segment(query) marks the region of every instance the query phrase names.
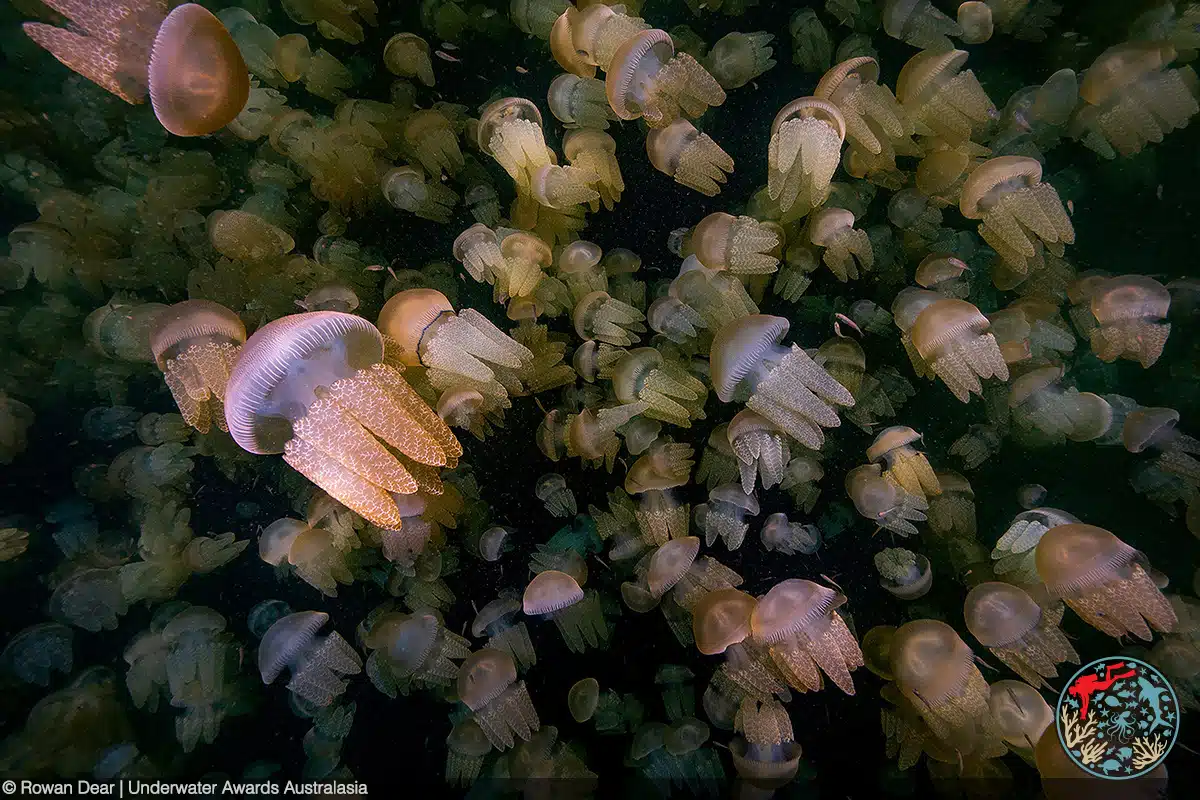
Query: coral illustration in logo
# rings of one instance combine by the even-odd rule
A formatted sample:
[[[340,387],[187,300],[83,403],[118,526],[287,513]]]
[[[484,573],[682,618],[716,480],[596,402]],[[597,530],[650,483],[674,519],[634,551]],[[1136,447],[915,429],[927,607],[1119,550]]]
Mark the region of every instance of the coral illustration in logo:
[[[1164,676],[1154,667],[1137,659],[1110,657],[1089,663],[1073,676],[1060,695],[1056,711],[1056,728],[1064,749],[1075,764],[1096,777],[1119,780],[1137,777],[1151,771],[1163,761],[1173,745],[1178,734],[1179,706],[1174,690]]]

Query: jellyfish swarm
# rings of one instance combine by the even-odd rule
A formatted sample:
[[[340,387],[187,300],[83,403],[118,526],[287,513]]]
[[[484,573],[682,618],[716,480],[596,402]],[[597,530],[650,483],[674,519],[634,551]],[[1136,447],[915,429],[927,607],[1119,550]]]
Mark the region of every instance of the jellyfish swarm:
[[[142,103],[148,93],[155,115],[164,128],[177,136],[198,136],[211,133],[230,123],[243,109],[250,91],[247,67],[231,35],[213,14],[198,4],[180,4],[168,14],[166,0],[52,0],[48,4],[71,20],[71,29],[30,22],[23,25],[28,36],[66,66],[129,103]]]
[[[384,342],[378,330],[361,318],[339,312],[321,311],[284,317],[267,324],[249,339],[232,373],[226,395],[226,417],[231,435],[243,449],[256,454],[282,453],[289,464],[339,501],[383,529],[399,529],[402,515],[392,494],[414,494],[422,484],[440,493],[440,483],[432,467],[453,465],[463,450],[453,434],[393,368],[383,364]]]
[[[206,434],[214,422],[221,430],[227,430],[223,402],[228,381],[240,349],[246,340],[246,330],[240,318],[228,308],[206,300],[189,300],[165,308],[154,316],[150,337],[151,351],[187,424]]]

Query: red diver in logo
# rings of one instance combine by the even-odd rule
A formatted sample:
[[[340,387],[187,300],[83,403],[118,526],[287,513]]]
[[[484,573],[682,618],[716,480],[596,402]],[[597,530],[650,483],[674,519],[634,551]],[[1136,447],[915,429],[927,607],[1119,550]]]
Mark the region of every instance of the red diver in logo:
[[[1099,691],[1107,689],[1121,679],[1133,677],[1137,674],[1136,668],[1132,668],[1125,672],[1115,675],[1114,671],[1126,666],[1124,662],[1118,662],[1105,666],[1105,677],[1102,679],[1091,673],[1079,676],[1070,686],[1067,691],[1068,695],[1079,698],[1081,706],[1080,713],[1080,721],[1086,721],[1091,695]]]

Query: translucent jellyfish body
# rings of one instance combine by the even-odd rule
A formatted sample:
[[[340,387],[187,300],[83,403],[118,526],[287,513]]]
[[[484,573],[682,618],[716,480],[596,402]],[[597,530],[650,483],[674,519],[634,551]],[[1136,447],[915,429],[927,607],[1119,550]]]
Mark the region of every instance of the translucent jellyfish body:
[[[545,570],[537,575],[526,587],[523,597],[523,611],[528,616],[549,616],[558,628],[568,648],[573,652],[585,652],[589,647],[598,648],[606,645],[610,632],[601,607],[599,596],[595,591],[585,592],[571,575],[555,570]]]
[[[860,272],[869,272],[874,267],[874,254],[871,243],[866,231],[854,227],[855,219],[853,213],[845,209],[825,206],[811,216],[807,230],[810,243],[823,249],[822,260],[838,280],[843,282],[860,277]]]
[[[735,274],[745,275],[773,273],[778,267],[779,261],[777,253],[782,243],[782,237],[776,229],[747,216],[735,216],[721,212],[714,212],[700,221],[692,232],[688,246],[705,267],[714,270],[727,270]]]
[[[750,315],[730,323],[716,332],[711,349],[710,368],[714,388],[723,403],[749,396],[745,406],[755,411],[810,449],[820,450],[824,437],[820,427],[837,427],[840,423],[834,406],[854,406],[854,400],[850,393],[818,365],[798,345],[784,346],[779,343],[789,330],[790,324],[786,319],[767,315]]]
[[[518,669],[526,671],[537,663],[537,657],[525,622],[515,617],[522,611],[522,599],[520,594],[514,590],[507,589],[502,591],[498,597],[480,609],[471,626],[472,636],[477,638],[487,636],[486,648],[505,651],[513,659]]]
[[[265,632],[259,646],[258,665],[264,684],[271,684],[286,667],[291,676],[287,686],[296,696],[319,707],[326,707],[344,692],[347,684],[344,676],[356,674],[362,670],[362,661],[352,647],[334,630],[322,638],[317,634],[330,618],[326,612],[307,611],[294,613],[280,618]]]
[[[720,484],[737,480],[739,476],[738,462],[728,438],[728,423],[723,423],[714,428],[709,436],[696,471],[696,483],[704,482],[709,490]]]
[[[519,194],[530,195],[533,174],[542,167],[550,165],[550,157],[543,138],[541,113],[532,102],[521,98],[509,97],[494,101],[481,112],[477,132],[477,143],[481,150],[496,159],[514,181]]]
[[[1054,724],[1054,713],[1036,688],[1025,682],[1012,680],[1001,680],[990,684],[989,707],[1005,742],[1027,762],[1033,762],[1033,751],[1043,732]]]
[[[990,713],[988,685],[976,666],[970,649],[950,626],[938,621],[923,619],[900,626],[893,634],[890,651],[891,670],[901,694],[909,701],[940,741],[964,754],[987,758],[1002,755],[1005,749]]]
[[[530,350],[505,334],[476,310],[467,307],[455,312],[445,295],[433,289],[411,289],[395,294],[381,309],[379,319],[380,330],[398,345],[400,361],[406,366],[425,366],[430,383],[442,390],[464,382],[486,395],[504,398],[511,391],[521,391],[522,387],[516,373],[529,366],[533,358]]]
[[[1061,386],[1058,381],[1063,377],[1063,368],[1058,365],[1031,370],[1012,383],[1009,394],[1011,418],[1019,439],[1034,443],[1062,443],[1066,437],[1075,441],[1092,441],[1106,434],[1113,423],[1113,409],[1107,401],[1095,394]]]
[[[786,514],[779,512],[769,516],[764,522],[759,536],[766,551],[776,551],[786,555],[804,554],[809,555],[816,553],[821,545],[821,533],[815,525],[790,522]]]
[[[707,388],[681,365],[666,358],[655,348],[643,347],[628,351],[614,367],[612,378],[614,392],[621,403],[647,402],[648,408],[642,413],[648,417],[684,427],[690,427],[692,421],[704,418],[703,406],[707,397]]]
[[[435,82],[429,44],[421,37],[412,33],[398,33],[391,37],[384,46],[383,59],[385,67],[394,75],[405,78],[418,78],[424,86],[433,87]]]
[[[930,0],[886,0],[882,10],[882,22],[885,32],[890,36],[919,48],[937,50],[948,49],[952,46],[948,36],[958,37],[963,35],[958,23],[938,10]]]
[[[587,78],[568,73],[558,76],[551,82],[547,92],[547,102],[551,111],[558,120],[570,127],[604,130],[608,128],[609,121],[617,118],[608,103],[604,81],[593,78]]]
[[[1053,186],[1042,181],[1042,167],[1035,159],[1019,156],[1002,156],[988,160],[974,170],[963,185],[959,201],[960,210],[965,218],[982,220],[979,230],[981,237],[995,249],[1011,270],[1021,274],[1027,273],[1033,260],[1039,261],[1039,242],[1060,258],[1063,254],[1063,245],[1074,243],[1074,229]]]
[[[671,495],[670,490],[688,482],[693,464],[693,449],[688,445],[659,438],[631,467],[626,476],[624,487],[629,494],[640,495],[635,515],[644,544],[656,546],[688,534],[689,508]]]
[[[584,409],[578,414],[568,418],[566,434],[567,454],[577,456],[593,466],[603,466],[611,473],[620,449],[621,441],[616,434],[647,409],[648,403],[640,402],[598,409]]]
[[[841,111],[845,125],[845,135],[855,159],[862,158],[869,166],[868,171],[895,169],[895,154],[916,155],[915,150],[910,138],[914,131],[913,124],[889,88],[879,83],[879,64],[874,58],[864,56],[841,62],[825,73],[814,92],[815,97],[832,103]]]
[[[395,698],[398,692],[406,693],[411,685],[423,687],[448,687],[453,685],[457,676],[460,661],[470,655],[470,645],[466,639],[446,629],[435,614],[426,611],[420,611],[410,615],[397,612],[387,612],[367,619],[360,632],[362,644],[371,651],[366,661],[365,671],[374,686],[387,696]]]
[[[997,115],[997,111],[971,70],[961,70],[968,57],[967,52],[959,50],[927,50],[915,54],[904,66],[897,80],[896,95],[902,107],[914,124],[917,133],[929,136],[936,136],[953,145],[968,141],[975,132],[982,130]]]
[[[213,14],[197,4],[184,4],[167,13],[165,4],[135,0],[107,0],[85,3],[57,0],[51,7],[68,17],[73,25],[71,29],[36,23],[24,24],[26,34],[63,64],[127,102],[142,103],[148,94],[156,117],[165,129],[178,136],[207,135],[227,125],[242,111],[249,93],[248,69],[231,35]]]
[[[1143,555],[1105,529],[1081,523],[1071,523],[1050,528],[1042,536],[1035,550],[1037,573],[1052,596],[1062,599],[1091,626],[1113,637],[1131,634],[1148,641],[1152,636],[1149,625],[1162,632],[1172,632],[1177,622],[1176,614],[1147,572],[1149,566]]]
[[[830,183],[841,158],[841,147],[846,135],[846,124],[841,112],[834,104],[814,97],[802,97],[786,105],[776,116],[771,128],[768,156],[768,193],[784,214],[797,205],[796,216],[800,216],[823,203],[828,195]]]
[[[947,471],[939,471],[935,474],[942,492],[927,498],[929,504],[928,515],[931,530],[938,535],[973,540],[976,535],[976,512],[973,489],[967,479],[959,473]]]
[[[937,477],[924,454],[912,445],[923,437],[907,426],[892,426],[881,431],[866,451],[868,462],[885,464],[884,476],[898,484],[909,493],[924,498],[941,493]]]
[[[925,521],[928,504],[923,497],[906,492],[900,485],[883,476],[881,464],[870,464],[857,467],[848,472],[845,479],[846,490],[860,515],[882,528],[902,536],[916,535],[918,531],[913,522]]]
[[[746,408],[733,417],[727,429],[727,438],[738,462],[738,467],[742,488],[749,495],[760,478],[764,490],[779,484],[783,479],[791,454],[784,432],[759,414]]]
[[[759,790],[772,792],[785,786],[794,779],[798,771],[802,752],[799,744],[794,741],[791,721],[785,708],[777,700],[744,702],[735,715],[735,727],[741,735],[733,740],[729,746],[734,766],[740,778]]]
[[[1092,351],[1103,361],[1110,362],[1120,358],[1137,361],[1146,369],[1156,363],[1162,352],[1172,327],[1167,320],[1171,299],[1170,294],[1162,284],[1149,276],[1137,275],[1124,275],[1098,280],[1092,288],[1089,303],[1091,315],[1099,325],[1090,329]]]
[[[550,473],[540,477],[536,482],[534,492],[536,497],[543,501],[547,511],[553,516],[559,518],[572,517],[577,513],[575,497],[562,475],[555,473]]]
[[[44,687],[49,685],[54,671],[68,676],[72,671],[73,659],[73,633],[70,628],[56,622],[45,622],[27,627],[13,636],[0,653],[0,662],[6,671],[26,683]]]
[[[964,605],[964,617],[968,629],[975,638],[1024,680],[1032,685],[1050,688],[1045,679],[1057,677],[1056,665],[1062,662],[1079,663],[1079,656],[1059,627],[1066,607],[1056,602],[1044,610],[1021,588],[1002,582],[985,582],[976,586],[968,593]]]
[[[770,45],[774,38],[772,34],[761,31],[752,33],[731,32],[715,42],[705,58],[706,67],[722,88],[728,90],[742,87],[776,65]]]
[[[982,395],[981,378],[995,377],[1008,381],[1009,371],[986,317],[972,304],[921,290],[904,290],[897,296],[893,310],[897,325],[907,332],[912,348],[910,359],[915,355],[914,368],[920,363],[919,375],[924,370],[930,370],[941,379],[960,401],[968,402],[972,393]]]
[[[1087,146],[1107,159],[1119,154],[1127,157],[1140,152],[1148,142],[1161,142],[1165,134],[1185,126],[1200,109],[1194,95],[1195,76],[1190,67],[1167,69],[1176,56],[1175,48],[1169,44],[1155,41],[1137,41],[1119,44],[1104,51],[1084,74],[1079,87],[1079,96],[1083,101],[1077,109],[1071,123],[1071,132]]]
[[[568,131],[563,137],[562,146],[564,155],[573,167],[590,176],[588,186],[599,195],[599,202],[595,199],[588,201],[592,211],[598,211],[601,202],[609,211],[620,201],[625,185],[616,156],[616,144],[613,138],[601,130],[582,128]]]
[[[652,165],[659,171],[675,179],[677,183],[711,197],[717,195],[734,167],[734,161],[710,136],[697,130],[691,122],[685,119],[678,119],[666,126],[649,132],[646,139],[647,154]]]
[[[862,651],[837,610],[847,601],[845,596],[833,590],[803,579],[787,579],[776,584],[759,600],[751,616],[751,627],[755,641],[768,647],[772,662],[786,677],[788,684],[799,691],[818,691],[823,687],[822,672],[848,695],[856,693],[850,672],[864,664]]]
[[[455,463],[462,448],[446,426],[394,369],[383,364],[384,343],[379,331],[360,317],[325,311],[283,317],[263,327],[248,341],[231,375],[226,395],[226,417],[231,434],[242,448],[253,453],[283,453],[287,462],[339,501],[382,528],[397,529],[402,516],[391,493],[410,494],[418,491],[419,481],[387,446],[394,448],[430,484],[430,467]]]
[[[614,298],[605,291],[594,291],[581,298],[576,304],[572,315],[576,332],[583,340],[595,340],[616,346],[627,347],[641,341],[639,333],[645,333],[645,315],[639,310],[628,304]]]
[[[1035,560],[1035,549],[1042,536],[1052,527],[1080,522],[1075,516],[1059,509],[1044,507],[1039,507],[1022,512],[1015,517],[998,541],[991,554],[996,574],[1008,582],[1028,587],[1039,583]]]
[[[473,718],[495,748],[502,750],[513,747],[514,736],[527,741],[541,725],[524,681],[517,681],[516,668],[513,659],[503,651],[484,648],[474,653],[463,662],[457,677],[457,692],[460,699],[473,713]]]
[[[887,548],[876,554],[873,559],[875,567],[881,578],[880,585],[891,594],[901,599],[910,600],[919,598],[927,594],[932,584],[932,569],[928,558],[908,550],[900,548]]]
[[[454,207],[459,201],[458,195],[438,181],[428,179],[422,171],[409,166],[389,170],[381,179],[381,189],[385,198],[395,208],[409,212],[424,219],[444,224],[449,223]]]
[[[606,70],[606,90],[610,106],[618,117],[625,120],[643,118],[651,128],[663,128],[682,116],[698,117],[710,107],[724,104],[726,94],[718,82],[690,54],[676,53],[670,35],[658,29],[649,29],[631,37],[617,50]]]
[[[717,486],[709,492],[708,503],[699,505],[695,509],[694,514],[698,528],[705,532],[707,545],[712,546],[718,539],[722,540],[729,550],[736,550],[740,547],[749,528],[748,518],[756,516],[761,511],[757,498],[754,494],[746,494],[740,484],[728,483]]]
[[[708,556],[698,556],[700,541],[697,537],[684,536],[665,543],[658,547],[650,557],[646,577],[646,585],[649,592],[656,600],[670,593],[671,599],[681,608],[688,611],[707,593],[740,585],[742,581],[741,576],[718,561]]]
[[[482,769],[485,757],[493,750],[491,743],[478,724],[472,717],[465,717],[455,724],[447,738],[447,752],[445,774],[446,783],[452,787],[466,787],[473,783],[478,777]]]

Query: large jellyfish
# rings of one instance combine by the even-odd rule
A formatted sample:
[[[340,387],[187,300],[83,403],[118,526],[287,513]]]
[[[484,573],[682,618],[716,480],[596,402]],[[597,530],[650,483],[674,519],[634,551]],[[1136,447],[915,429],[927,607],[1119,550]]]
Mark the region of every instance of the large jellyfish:
[[[143,103],[148,93],[156,117],[165,129],[178,136],[198,136],[211,133],[230,123],[242,110],[250,93],[248,70],[236,44],[220,21],[204,7],[187,2],[168,12],[166,0],[51,0],[50,6],[70,19],[71,29],[31,22],[23,25],[27,35],[66,66],[129,103]]]
[[[245,326],[237,315],[225,307],[207,300],[188,300],[163,309],[154,318],[150,336],[150,344],[156,363],[162,371],[178,407],[187,424],[206,434],[214,421],[221,430],[227,430],[223,402],[228,381],[240,349],[246,340]]]
[[[384,343],[379,331],[363,319],[339,312],[321,311],[283,317],[259,329],[246,344],[230,378],[226,394],[226,417],[232,436],[245,451],[262,454],[282,452],[287,462],[338,500],[382,528],[398,529],[402,515],[392,494],[414,494],[420,487],[419,477],[429,483],[431,467],[454,464],[463,450],[451,432],[395,370],[383,363]],[[398,458],[384,443],[402,454]]]
[[[981,378],[995,377],[1008,381],[1009,371],[993,335],[989,332],[990,322],[971,302],[938,296],[917,312],[909,330],[913,347],[924,368],[931,371],[941,378],[960,401],[968,402],[972,393],[982,395]],[[897,313],[897,324],[902,323],[901,315]]]
[[[652,128],[664,127],[682,116],[699,117],[710,107],[724,104],[726,94],[718,82],[691,55],[676,52],[670,35],[658,28],[643,31],[624,42],[614,55],[606,71],[606,90],[610,106],[618,117],[625,120],[642,118]]]
[[[754,640],[767,646],[773,663],[786,677],[789,685],[800,691],[819,691],[823,685],[821,672],[828,676],[841,690],[850,695],[856,693],[850,672],[864,664],[862,651],[837,609],[846,603],[846,597],[840,593],[807,580],[787,579],[776,584],[758,602],[750,616]]]

